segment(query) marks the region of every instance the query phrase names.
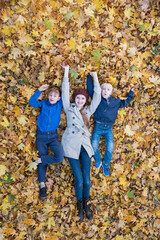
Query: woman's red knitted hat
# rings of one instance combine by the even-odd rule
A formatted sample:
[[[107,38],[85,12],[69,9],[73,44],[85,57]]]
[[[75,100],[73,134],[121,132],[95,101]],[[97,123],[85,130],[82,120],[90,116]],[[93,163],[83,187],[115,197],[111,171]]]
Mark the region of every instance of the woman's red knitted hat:
[[[76,96],[80,94],[80,95],[84,95],[86,98],[86,103],[89,99],[89,94],[86,89],[84,89],[78,88],[80,89],[76,89],[73,94],[72,96],[72,100],[75,101]]]

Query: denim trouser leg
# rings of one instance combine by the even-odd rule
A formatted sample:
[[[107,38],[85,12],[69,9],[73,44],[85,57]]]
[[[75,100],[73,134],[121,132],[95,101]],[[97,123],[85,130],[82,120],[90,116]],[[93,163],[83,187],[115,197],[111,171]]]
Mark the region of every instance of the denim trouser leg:
[[[82,168],[83,184],[83,197],[85,198],[89,198],[90,194],[90,175],[91,163],[91,159],[88,155],[85,149],[82,146],[80,155]]]
[[[75,178],[75,191],[77,200],[82,200],[83,197],[87,198],[89,197],[90,189],[90,173],[91,163],[91,159],[88,155],[86,151],[82,145],[81,150],[80,156],[81,160],[81,166],[80,164],[80,160],[75,159],[71,158],[68,158],[68,160]],[[82,171],[81,169],[82,166]]]
[[[54,132],[45,133],[39,132],[37,134],[37,138],[36,142],[37,148],[39,152],[39,155],[41,159],[42,163],[40,164],[38,164],[38,178],[40,182],[45,182],[46,180],[46,175],[47,165],[49,164],[62,162],[63,158],[63,151],[61,146],[58,140],[58,136],[56,131],[52,131]],[[48,147],[49,145],[51,149],[54,153],[54,155],[48,155]]]
[[[95,126],[93,133],[92,140],[92,145],[95,155],[94,153],[95,162],[98,163],[101,161],[102,161],[101,158],[99,150],[99,143],[101,136],[104,136],[105,141],[106,145],[106,148],[104,157],[103,162],[105,165],[109,165],[110,162],[112,157],[114,143],[113,140],[112,126],[111,126],[104,124],[100,123],[96,123]]]
[[[102,135],[102,131],[97,124],[96,122],[95,128],[94,128],[91,142],[94,152],[94,156],[95,162],[96,164],[102,161],[101,156],[99,150],[99,142]]]
[[[104,165],[109,166],[110,161],[111,161],[113,150],[114,144],[113,137],[112,128],[108,128],[110,129],[106,129],[104,134],[103,135],[105,139],[106,147],[105,153],[103,161]]]

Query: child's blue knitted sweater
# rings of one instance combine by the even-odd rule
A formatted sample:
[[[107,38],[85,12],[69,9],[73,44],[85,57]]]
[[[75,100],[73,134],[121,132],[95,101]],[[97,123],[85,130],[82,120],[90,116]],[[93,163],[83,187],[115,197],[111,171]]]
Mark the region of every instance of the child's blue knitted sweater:
[[[54,131],[58,128],[60,121],[61,112],[62,108],[62,99],[60,99],[57,103],[53,104],[50,103],[49,100],[45,100],[37,101],[37,99],[41,94],[41,93],[38,89],[31,97],[29,101],[29,103],[32,107],[36,108],[40,107],[41,109],[41,111],[37,119],[38,129],[39,131],[44,132]]]
[[[106,99],[102,97],[99,105],[94,114],[94,121],[112,126],[114,123],[117,117],[118,111],[118,109],[124,107],[132,100],[134,93],[135,92],[131,91],[127,94],[127,99],[125,100],[121,100],[118,98],[116,99],[115,97],[111,96],[107,99]],[[93,95],[93,81],[91,75],[88,75],[87,78],[87,90],[90,96],[92,97]]]

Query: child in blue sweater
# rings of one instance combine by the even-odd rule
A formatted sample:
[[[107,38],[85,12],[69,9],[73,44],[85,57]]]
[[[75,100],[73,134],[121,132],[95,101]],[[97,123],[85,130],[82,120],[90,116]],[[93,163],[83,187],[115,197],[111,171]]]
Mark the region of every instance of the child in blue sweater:
[[[95,127],[94,128],[92,138],[92,145],[95,155],[94,154],[96,173],[100,172],[99,171],[102,164],[104,174],[105,176],[109,176],[109,164],[111,160],[112,156],[114,143],[113,140],[112,126],[114,123],[117,117],[118,109],[121,108],[125,107],[132,100],[134,93],[135,89],[133,88],[128,94],[126,100],[121,100],[118,98],[113,97],[112,94],[113,88],[111,84],[103,83],[101,86],[101,95],[102,95],[100,104],[99,105],[94,114]],[[104,156],[103,163],[100,155],[99,148],[99,143],[101,136],[103,136],[105,140],[106,146],[105,154]],[[87,80],[87,88],[88,92],[91,97],[93,96],[93,83],[91,75],[88,75]]]
[[[58,136],[57,131],[56,131],[59,125],[62,107],[62,100],[60,96],[60,92],[59,88],[55,86],[50,89],[48,93],[48,100],[45,100],[37,101],[37,99],[41,94],[41,92],[47,89],[48,89],[49,85],[45,84],[44,84],[32,95],[29,101],[29,103],[32,107],[37,108],[41,107],[41,111],[37,119],[37,126],[38,124],[37,130],[36,145],[39,152],[39,158],[35,161],[38,165],[38,179],[40,183],[40,189],[39,198],[43,201],[46,197],[46,189],[45,185],[46,177],[46,173],[47,165],[49,164],[62,162],[64,157],[62,148],[58,140]],[[54,155],[48,155],[48,145],[54,153]]]

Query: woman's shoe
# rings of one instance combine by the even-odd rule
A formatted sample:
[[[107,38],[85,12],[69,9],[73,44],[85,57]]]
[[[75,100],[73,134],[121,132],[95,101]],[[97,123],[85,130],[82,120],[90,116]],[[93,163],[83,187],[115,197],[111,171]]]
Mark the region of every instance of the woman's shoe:
[[[89,205],[88,204],[89,198],[84,198],[83,201],[83,205],[86,215],[86,216],[89,220],[93,219],[93,214],[92,210],[91,210]]]
[[[80,218],[79,221],[82,222],[83,222],[83,200],[78,200],[77,203],[78,217]]]

